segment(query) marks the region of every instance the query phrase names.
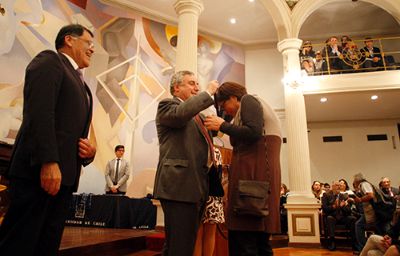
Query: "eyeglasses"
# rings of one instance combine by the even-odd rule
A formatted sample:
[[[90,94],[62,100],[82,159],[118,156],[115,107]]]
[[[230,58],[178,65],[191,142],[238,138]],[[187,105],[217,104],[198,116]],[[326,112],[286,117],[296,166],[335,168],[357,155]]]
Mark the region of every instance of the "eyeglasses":
[[[78,37],[71,36],[72,38],[77,39],[84,41],[87,45],[89,49],[95,48],[94,47],[94,42],[90,40],[85,39]]]

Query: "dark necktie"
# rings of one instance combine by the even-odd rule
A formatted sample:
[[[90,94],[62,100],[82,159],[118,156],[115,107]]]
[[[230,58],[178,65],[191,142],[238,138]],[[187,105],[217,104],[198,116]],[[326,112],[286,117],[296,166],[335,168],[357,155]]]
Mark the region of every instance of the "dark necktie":
[[[119,165],[120,159],[117,159],[116,169],[115,170],[115,174],[114,183],[117,184],[118,183],[118,179]]]
[[[84,85],[83,90],[83,92],[87,100],[86,104],[87,104],[88,107],[90,103],[90,97],[88,93],[86,92],[86,88],[84,79],[83,74],[81,70],[82,69],[77,68],[76,70],[81,80],[83,85]]]
[[[196,123],[197,123],[200,128],[201,131],[207,142],[209,149],[209,157],[211,161],[211,163],[215,165],[215,160],[214,151],[213,142],[208,131],[204,125],[199,115],[196,115],[195,118]]]

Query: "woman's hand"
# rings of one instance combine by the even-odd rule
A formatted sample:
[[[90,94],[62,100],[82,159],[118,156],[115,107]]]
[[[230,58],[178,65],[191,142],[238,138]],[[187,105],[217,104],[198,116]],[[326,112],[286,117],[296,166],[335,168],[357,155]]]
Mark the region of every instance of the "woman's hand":
[[[208,130],[217,131],[219,131],[222,123],[226,121],[225,120],[219,117],[214,115],[209,115],[211,116],[207,116],[204,122],[204,124]]]

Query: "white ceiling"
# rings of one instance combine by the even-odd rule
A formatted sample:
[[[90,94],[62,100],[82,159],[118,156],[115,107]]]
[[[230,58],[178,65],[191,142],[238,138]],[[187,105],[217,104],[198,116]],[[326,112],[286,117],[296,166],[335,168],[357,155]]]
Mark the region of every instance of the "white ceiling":
[[[304,23],[301,29],[299,38],[304,39],[321,39],[321,42],[333,35],[339,36],[343,35],[347,35],[353,38],[363,38],[367,36],[398,35],[400,34],[400,26],[392,16],[384,10],[372,4],[360,1],[356,2],[349,1],[347,2],[337,2],[325,5],[314,12]]]
[[[199,20],[199,27],[200,33],[204,33],[216,36],[222,39],[242,45],[247,45],[267,43],[276,43],[278,40],[277,33],[270,14],[259,1],[250,2],[247,0],[203,0],[204,10],[200,15]],[[360,1],[355,2],[349,1],[347,2],[339,2],[331,3],[321,7],[309,16],[303,25],[300,34],[300,38],[309,39],[325,39],[331,35],[344,35],[357,36],[391,34],[400,34],[400,26],[392,16],[382,9],[372,4]],[[177,15],[173,6],[176,0],[100,0],[104,3],[109,4],[115,4],[132,9],[147,17],[166,22],[177,24]],[[237,23],[233,25],[228,21],[233,17],[237,19]]]
[[[310,122],[340,121],[359,120],[390,119],[400,119],[400,89],[388,89],[386,90],[376,90],[339,93],[315,94],[305,95],[305,99],[307,119]],[[320,100],[323,96],[328,99],[325,103],[321,103]],[[377,95],[378,99],[374,101],[370,99],[372,95]]]
[[[256,0],[252,2],[245,0],[203,0],[204,9],[199,18],[199,27],[200,33],[211,35],[223,40],[246,47],[268,45],[275,45],[279,40],[271,16],[261,3]],[[388,13],[375,5],[360,1],[350,1],[330,3],[313,12],[306,20],[302,27],[299,35],[301,39],[313,40],[313,42],[322,42],[331,35],[348,35],[353,38],[361,38],[368,36],[400,35],[400,27],[396,20]],[[400,118],[400,90],[388,90],[384,91],[374,91],[375,94],[381,95],[378,101],[372,103],[369,97],[370,92],[357,92],[333,93],[328,96],[328,102],[324,104],[319,103],[320,95],[306,95],[305,98],[308,121],[354,120],[371,119]],[[177,24],[177,15],[173,7],[176,0],[101,0],[103,3],[128,7],[138,12],[144,16],[161,22]],[[236,25],[230,24],[229,19],[235,17],[237,21]]]

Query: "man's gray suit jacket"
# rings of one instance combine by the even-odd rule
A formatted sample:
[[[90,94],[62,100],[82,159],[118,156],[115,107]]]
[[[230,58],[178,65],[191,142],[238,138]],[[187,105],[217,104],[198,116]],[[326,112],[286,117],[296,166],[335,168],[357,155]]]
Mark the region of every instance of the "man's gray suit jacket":
[[[214,101],[207,92],[203,92],[190,98],[183,102],[175,97],[171,99],[164,99],[159,103],[156,118],[156,123],[159,142],[159,161],[155,178],[154,193],[154,197],[158,199],[164,199],[185,202],[191,202],[196,203],[202,200],[206,200],[208,195],[208,147],[207,142],[194,118],[199,112],[212,105]]]
[[[118,181],[115,181],[115,175],[116,159],[115,159],[108,161],[106,168],[105,174],[106,182],[106,187],[105,189],[107,192],[110,191],[110,187],[114,185],[114,182],[118,183],[117,184],[118,190],[121,192],[126,192],[127,190],[127,181],[130,175],[129,166],[128,162],[124,159],[120,159],[120,161],[118,171]]]

